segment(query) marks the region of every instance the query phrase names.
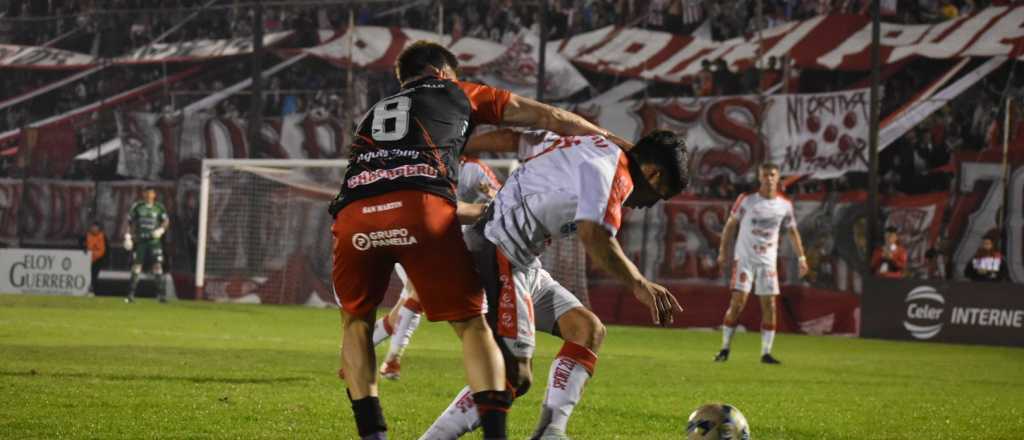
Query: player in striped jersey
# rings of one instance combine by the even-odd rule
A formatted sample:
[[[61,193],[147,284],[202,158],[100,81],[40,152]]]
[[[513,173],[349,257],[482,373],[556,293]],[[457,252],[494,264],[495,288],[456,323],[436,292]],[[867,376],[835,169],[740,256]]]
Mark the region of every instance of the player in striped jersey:
[[[577,233],[592,261],[626,283],[638,300],[650,309],[654,323],[669,325],[673,312],[682,309],[672,294],[665,288],[646,279],[624,253],[614,237],[621,225],[622,207],[647,207],[678,194],[688,181],[688,159],[682,139],[667,131],[655,132],[641,140],[634,148],[626,152],[599,136],[560,136],[547,132],[518,132],[502,131],[491,136],[511,138],[521,145],[520,154],[530,159],[510,175],[482,220],[465,236],[488,295],[488,319],[506,358],[506,371],[518,397],[527,392],[532,382],[532,360],[537,329],[562,338],[565,342],[551,366],[539,424],[533,439],[565,439],[568,419],[579,400],[586,381],[592,376],[606,330],[600,320],[542,268],[538,257],[553,238]],[[420,439],[438,440],[456,438],[475,429],[480,422],[467,386]],[[509,143],[497,138],[495,143]]]

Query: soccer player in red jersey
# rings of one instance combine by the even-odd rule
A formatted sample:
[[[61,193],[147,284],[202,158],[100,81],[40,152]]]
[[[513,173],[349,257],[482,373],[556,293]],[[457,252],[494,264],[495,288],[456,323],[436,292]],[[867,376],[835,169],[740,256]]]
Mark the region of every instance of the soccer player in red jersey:
[[[506,387],[502,356],[486,321],[482,286],[462,237],[456,213],[455,191],[458,180],[458,160],[475,123],[532,126],[567,135],[601,134],[628,148],[631,144],[574,114],[502,90],[457,80],[458,59],[442,45],[423,41],[411,44],[399,55],[395,68],[402,91],[377,102],[358,125],[349,164],[340,192],[328,210],[335,219],[332,231],[334,237],[333,280],[341,310],[343,331],[342,366],[359,434],[362,439],[386,439],[386,425],[378,398],[376,362],[371,337],[377,307],[386,290],[395,263],[401,263],[418,292],[420,304],[427,319],[449,321],[462,342],[464,365],[486,439],[506,439],[506,417],[513,397]]]

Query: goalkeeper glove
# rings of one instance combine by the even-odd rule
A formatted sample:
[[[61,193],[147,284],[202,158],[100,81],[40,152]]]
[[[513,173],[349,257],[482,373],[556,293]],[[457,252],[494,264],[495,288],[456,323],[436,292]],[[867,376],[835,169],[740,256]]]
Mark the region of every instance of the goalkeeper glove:
[[[130,233],[126,233],[124,237],[124,240],[123,245],[126,251],[131,251],[133,247],[132,237]]]
[[[162,227],[161,227],[154,230],[153,233],[154,238],[159,239],[164,235],[165,231],[166,230]]]

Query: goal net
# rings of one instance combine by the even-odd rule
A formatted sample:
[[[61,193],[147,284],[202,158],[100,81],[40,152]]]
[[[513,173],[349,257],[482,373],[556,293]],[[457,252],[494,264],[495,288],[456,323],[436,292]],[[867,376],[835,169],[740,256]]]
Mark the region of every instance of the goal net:
[[[347,161],[341,160],[209,159],[203,161],[201,186],[196,278],[198,297],[216,301],[273,304],[300,304],[323,307],[335,304],[331,276],[332,254],[331,219],[326,208],[339,189]],[[587,304],[586,261],[583,249],[575,237],[556,241],[541,259],[552,276]],[[514,160],[486,160],[502,181],[515,166]],[[394,274],[383,305],[390,306],[396,301],[403,286]]]

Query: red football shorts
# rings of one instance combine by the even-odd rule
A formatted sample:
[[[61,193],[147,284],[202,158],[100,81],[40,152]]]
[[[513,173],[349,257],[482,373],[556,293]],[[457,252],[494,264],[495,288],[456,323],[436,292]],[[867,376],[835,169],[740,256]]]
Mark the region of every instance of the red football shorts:
[[[440,196],[416,190],[402,190],[355,201],[345,207],[338,213],[332,228],[334,239],[333,281],[338,302],[346,313],[356,316],[363,316],[373,311],[384,298],[395,262],[401,263],[417,291],[423,309],[429,321],[458,321],[485,314],[483,289],[469,253],[463,240],[454,205]]]

